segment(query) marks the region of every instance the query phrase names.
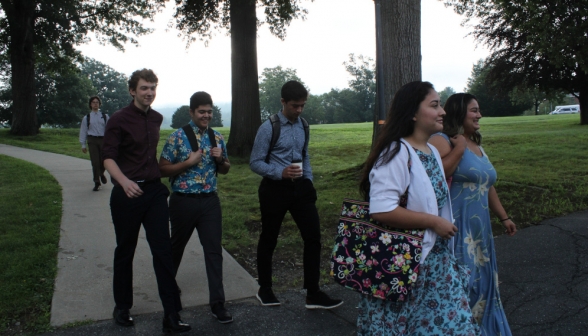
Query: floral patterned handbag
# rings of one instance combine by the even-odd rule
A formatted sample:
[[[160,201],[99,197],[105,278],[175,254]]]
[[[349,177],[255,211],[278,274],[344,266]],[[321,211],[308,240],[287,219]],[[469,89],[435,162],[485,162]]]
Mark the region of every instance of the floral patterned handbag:
[[[380,225],[369,218],[369,203],[350,199],[344,199],[337,234],[332,254],[331,265],[331,275],[336,282],[347,288],[382,299],[394,301],[405,301],[417,278],[424,234],[424,230],[412,229],[414,230],[396,229]]]
[[[348,199],[344,199],[339,220],[338,232],[333,249],[331,261],[331,275],[336,282],[347,288],[385,300],[396,301],[405,301],[417,279],[422,248],[422,242],[425,230],[416,229],[397,229],[381,225],[369,217],[369,202]],[[406,208],[408,197],[408,188],[401,197],[399,205]],[[408,163],[409,169],[411,164],[409,159]]]

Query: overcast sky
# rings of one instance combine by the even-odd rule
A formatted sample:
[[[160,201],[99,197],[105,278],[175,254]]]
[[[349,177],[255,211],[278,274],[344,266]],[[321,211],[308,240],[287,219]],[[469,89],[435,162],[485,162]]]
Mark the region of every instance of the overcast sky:
[[[349,77],[342,64],[347,60],[350,53],[375,58],[374,0],[317,0],[303,2],[303,6],[309,10],[306,21],[296,20],[288,27],[285,42],[270,34],[266,25],[258,30],[258,68],[261,75],[262,69],[278,66],[296,69],[298,75],[310,89],[312,94],[321,94],[333,88],[346,88]],[[153,69],[160,79],[154,108],[177,107],[187,104],[192,93],[203,90],[211,94],[216,104],[231,101],[230,40],[225,31],[218,31],[206,48],[202,42],[195,42],[187,50],[185,41],[178,37],[178,31],[166,27],[172,16],[173,0],[166,10],[154,17],[154,23],[148,22],[148,26],[155,28],[155,33],[139,38],[140,46],[127,45],[124,54],[109,46],[101,46],[94,42],[79,47],[83,54],[108,65],[120,72],[130,75],[133,71],[144,67]],[[473,65],[478,59],[486,57],[488,52],[484,47],[476,45],[471,37],[466,37],[469,29],[459,26],[462,18],[437,0],[422,0],[422,59],[423,79],[432,82],[439,91],[448,86],[452,87],[458,92],[463,90]]]

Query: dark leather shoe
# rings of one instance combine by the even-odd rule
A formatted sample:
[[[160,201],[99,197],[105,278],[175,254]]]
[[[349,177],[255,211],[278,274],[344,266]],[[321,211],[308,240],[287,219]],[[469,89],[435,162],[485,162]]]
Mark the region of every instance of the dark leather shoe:
[[[95,183],[95,188],[94,186],[93,191],[99,191],[100,189],[100,183]]]
[[[231,315],[225,308],[223,302],[219,302],[211,306],[212,315],[217,318],[220,323],[228,323],[233,322],[233,319]]]
[[[108,181],[105,175],[101,175],[100,179],[102,183],[103,184],[107,184]]]
[[[120,326],[127,327],[133,326],[134,324],[133,318],[130,315],[130,313],[128,309],[119,309],[115,307],[114,311],[113,312],[113,316],[116,324]]]
[[[186,332],[192,330],[189,324],[183,322],[180,318],[179,314],[177,313],[172,313],[167,316],[163,318],[163,332],[168,333],[179,333]]]

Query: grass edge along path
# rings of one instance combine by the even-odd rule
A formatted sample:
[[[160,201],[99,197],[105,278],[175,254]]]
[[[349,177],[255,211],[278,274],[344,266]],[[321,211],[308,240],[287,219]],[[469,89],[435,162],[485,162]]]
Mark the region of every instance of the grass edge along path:
[[[54,283],[57,271],[57,258],[62,210],[62,197],[61,188],[58,183],[48,171],[31,163],[0,154],[0,266],[0,335],[31,334],[50,330],[50,317]]]

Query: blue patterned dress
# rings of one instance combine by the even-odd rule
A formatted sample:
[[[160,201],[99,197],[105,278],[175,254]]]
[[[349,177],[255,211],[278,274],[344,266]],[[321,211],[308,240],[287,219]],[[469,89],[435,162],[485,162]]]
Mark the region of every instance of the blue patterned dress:
[[[454,240],[454,247],[455,255],[459,262],[471,269],[471,276],[469,286],[469,300],[474,318],[480,326],[483,335],[490,336],[498,335],[503,336],[510,336],[511,333],[499,295],[497,266],[494,243],[489,211],[488,198],[488,192],[490,188],[496,181],[497,175],[495,170],[485,153],[480,157],[466,148],[462,158],[453,176],[450,191],[454,219],[459,231]],[[447,140],[450,141],[445,134],[440,134]]]
[[[432,335],[479,335],[480,331],[473,320],[467,297],[467,287],[469,276],[467,269],[459,266],[455,258],[451,253],[448,246],[448,241],[438,237],[434,246],[420,267],[416,285],[406,302],[394,302],[363,295],[359,304],[358,329],[358,335],[372,335],[376,336],[401,335],[421,336]],[[416,151],[434,187],[439,209],[446,203],[447,188],[434,154],[426,154],[420,151]]]

